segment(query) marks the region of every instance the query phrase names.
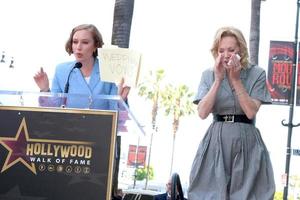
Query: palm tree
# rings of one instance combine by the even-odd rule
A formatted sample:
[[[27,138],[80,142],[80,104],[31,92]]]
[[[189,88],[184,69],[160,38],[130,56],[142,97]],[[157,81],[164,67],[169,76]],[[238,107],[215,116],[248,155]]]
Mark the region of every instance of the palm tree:
[[[163,105],[165,110],[165,114],[168,115],[173,115],[173,135],[172,154],[171,159],[170,176],[172,173],[175,146],[176,134],[178,130],[180,121],[180,118],[186,115],[189,115],[194,113],[194,106],[191,99],[194,95],[194,93],[190,92],[189,93],[189,88],[185,85],[180,85],[177,87],[171,86],[173,85],[169,85],[164,89],[166,90],[162,93]]]
[[[115,0],[114,13],[113,23],[112,38],[111,43],[112,45],[116,45],[123,48],[128,48],[129,46],[130,35],[132,18],[133,14],[134,6],[134,0]],[[114,166],[113,181],[112,185],[113,195],[117,193],[118,187],[118,176],[119,172],[120,154],[121,148],[120,150],[121,142],[121,137],[117,135],[116,145],[117,147],[115,164]]]
[[[147,76],[144,83],[143,81],[138,87],[139,89],[138,95],[139,93],[139,96],[142,96],[151,101],[152,101],[152,111],[151,118],[152,116],[151,122],[152,128],[149,151],[148,157],[147,172],[145,187],[145,189],[147,189],[149,177],[149,170],[150,164],[151,152],[153,136],[154,132],[157,132],[156,121],[159,106],[160,102],[161,94],[162,88],[161,90],[161,85],[164,78],[164,69],[160,69],[155,72],[151,71],[150,70],[148,78]]]
[[[250,30],[249,47],[250,59],[250,63],[253,64],[257,65],[258,64],[259,50],[260,32],[260,17],[261,1],[266,1],[264,0],[252,0],[251,3],[251,21]]]

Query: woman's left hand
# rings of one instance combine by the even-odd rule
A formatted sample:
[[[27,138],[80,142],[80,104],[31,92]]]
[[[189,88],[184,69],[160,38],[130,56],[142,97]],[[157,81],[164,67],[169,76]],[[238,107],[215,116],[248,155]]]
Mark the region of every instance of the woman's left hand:
[[[230,60],[227,65],[226,67],[228,76],[231,81],[236,81],[240,79],[240,72],[242,68],[242,66],[240,62],[240,61],[236,55],[232,55],[230,58]]]
[[[125,84],[124,78],[122,78],[118,86],[118,96],[119,94],[124,101],[127,100],[128,95],[130,90],[130,87],[125,85],[124,82]]]

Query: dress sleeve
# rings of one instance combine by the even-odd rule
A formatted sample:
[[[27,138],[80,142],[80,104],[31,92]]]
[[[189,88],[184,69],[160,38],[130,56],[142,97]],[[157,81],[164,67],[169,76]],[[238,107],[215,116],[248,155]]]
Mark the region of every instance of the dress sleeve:
[[[253,83],[253,87],[251,88],[250,95],[251,97],[261,101],[262,104],[270,104],[272,103],[271,98],[271,96],[267,88],[266,79],[266,73],[263,69],[256,66],[257,67],[255,68],[260,70],[256,70],[257,78],[258,79],[253,79],[256,81]]]
[[[211,83],[213,80],[213,71],[211,70],[206,70],[202,73],[201,77],[200,84],[199,82],[198,90],[195,97],[193,102],[194,104],[198,104],[201,99],[207,94],[210,88],[211,84]]]

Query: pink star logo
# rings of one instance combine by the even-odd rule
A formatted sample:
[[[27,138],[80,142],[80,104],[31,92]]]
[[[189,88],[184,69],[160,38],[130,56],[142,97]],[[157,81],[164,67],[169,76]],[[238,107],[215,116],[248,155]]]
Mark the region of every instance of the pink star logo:
[[[3,172],[11,167],[17,163],[20,162],[24,165],[31,171],[35,174],[36,174],[36,169],[34,163],[30,162],[29,158],[26,154],[26,147],[29,140],[30,140],[29,137],[26,123],[25,118],[23,118],[16,135],[15,138],[1,137],[0,138],[0,144],[2,144],[9,152],[1,171],[2,172]]]

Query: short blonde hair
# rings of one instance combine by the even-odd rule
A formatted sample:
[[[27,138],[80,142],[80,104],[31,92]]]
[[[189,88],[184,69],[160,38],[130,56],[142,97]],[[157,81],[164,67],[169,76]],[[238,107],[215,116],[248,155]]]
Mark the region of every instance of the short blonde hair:
[[[220,42],[223,37],[230,36],[236,38],[238,45],[240,49],[239,54],[241,58],[241,64],[243,68],[246,68],[249,64],[249,57],[247,45],[246,41],[241,31],[238,29],[234,27],[229,27],[222,27],[218,29],[215,35],[214,41],[211,49],[211,53],[215,59],[218,55],[218,50]]]

